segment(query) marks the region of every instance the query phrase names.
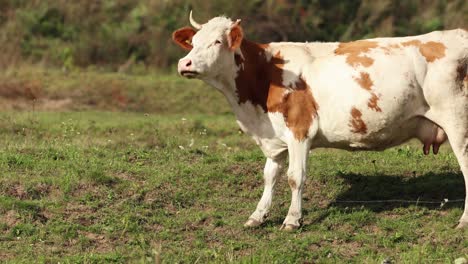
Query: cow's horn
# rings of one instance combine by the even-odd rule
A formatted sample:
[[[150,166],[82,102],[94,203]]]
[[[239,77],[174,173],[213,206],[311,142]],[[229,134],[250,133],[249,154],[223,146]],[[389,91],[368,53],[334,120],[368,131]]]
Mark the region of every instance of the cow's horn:
[[[202,25],[201,25],[194,20],[192,14],[192,10],[190,11],[189,20],[191,24],[195,29],[200,30],[202,27]]]

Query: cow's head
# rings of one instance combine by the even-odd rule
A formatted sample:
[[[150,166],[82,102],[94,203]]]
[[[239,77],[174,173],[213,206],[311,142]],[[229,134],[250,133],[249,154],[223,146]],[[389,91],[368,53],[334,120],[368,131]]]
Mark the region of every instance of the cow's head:
[[[205,24],[201,25],[194,21],[192,17],[192,12],[190,12],[189,20],[194,28],[186,27],[179,29],[174,32],[172,37],[174,42],[186,50],[190,51],[185,57],[179,60],[178,67],[178,72],[183,76],[189,78],[212,78],[217,76],[235,65],[234,54],[240,47],[243,37],[243,32],[240,23],[240,19],[234,22],[226,17],[216,17],[212,19]]]

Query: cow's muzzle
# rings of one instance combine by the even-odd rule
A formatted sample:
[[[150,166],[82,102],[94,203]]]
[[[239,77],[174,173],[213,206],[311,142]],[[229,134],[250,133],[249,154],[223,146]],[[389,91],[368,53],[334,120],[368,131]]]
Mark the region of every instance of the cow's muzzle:
[[[185,58],[183,59],[181,59],[178,64],[178,72],[183,76],[187,78],[195,78],[199,73],[193,70],[192,68],[193,64],[191,59]]]

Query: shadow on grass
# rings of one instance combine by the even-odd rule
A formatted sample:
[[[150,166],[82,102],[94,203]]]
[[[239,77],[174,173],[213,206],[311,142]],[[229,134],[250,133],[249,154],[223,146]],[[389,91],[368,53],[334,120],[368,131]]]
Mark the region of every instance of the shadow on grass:
[[[464,181],[462,173],[429,173],[415,177],[387,175],[376,175],[344,174],[338,175],[345,180],[345,184],[350,186],[347,190],[337,196],[335,200],[331,202],[327,209],[314,213],[314,217],[310,216],[311,212],[307,208],[303,208],[304,223],[301,230],[306,231],[311,229],[314,225],[319,224],[330,215],[332,210],[327,210],[335,208],[344,213],[351,211],[349,209],[369,210],[373,212],[379,212],[390,211],[397,208],[407,208],[411,206],[416,206],[431,209],[446,210],[450,208],[463,208],[465,195]],[[263,226],[272,228],[281,225],[285,215],[273,215],[268,218]],[[449,200],[441,208],[441,203],[446,199]]]
[[[415,177],[410,177],[382,175],[368,176],[357,174],[344,174],[340,175],[350,187],[350,188],[337,196],[335,200],[330,206],[341,207],[355,207],[364,208],[376,212],[391,210],[395,208],[408,207],[412,205],[429,208],[441,208],[441,202],[445,199],[450,200],[441,209],[446,209],[456,207],[463,207],[463,201],[453,202],[449,202],[452,200],[463,200],[465,197],[464,179],[462,173],[430,173]],[[425,202],[430,201],[434,203]]]
[[[304,224],[301,228],[303,231],[307,231],[328,218],[331,212],[337,210],[345,214],[355,210],[368,210],[374,212],[381,212],[390,211],[397,208],[407,208],[415,205],[429,209],[446,210],[450,208],[463,208],[465,195],[464,181],[462,173],[451,173],[430,173],[415,177],[401,176],[379,175],[344,174],[338,175],[345,180],[345,184],[349,185],[348,189],[337,196],[335,200],[331,202],[326,210],[320,210],[317,215],[311,218],[307,216],[310,213],[304,209]],[[448,202],[441,207],[441,202],[448,198]]]

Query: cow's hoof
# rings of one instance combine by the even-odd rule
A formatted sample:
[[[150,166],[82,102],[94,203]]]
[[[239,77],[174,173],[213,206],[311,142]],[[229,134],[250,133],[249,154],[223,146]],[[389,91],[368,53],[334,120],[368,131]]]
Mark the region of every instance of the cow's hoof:
[[[459,222],[459,223],[456,227],[456,229],[461,229],[468,228],[468,222],[466,221],[461,221],[463,222]]]
[[[280,230],[286,231],[287,232],[291,232],[296,230],[300,227],[299,226],[288,224],[283,224],[280,228]]]
[[[248,228],[252,228],[260,226],[263,223],[255,219],[251,218],[249,218],[244,225],[244,227]]]

